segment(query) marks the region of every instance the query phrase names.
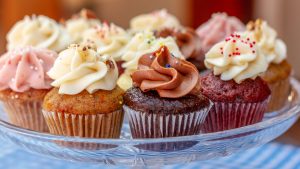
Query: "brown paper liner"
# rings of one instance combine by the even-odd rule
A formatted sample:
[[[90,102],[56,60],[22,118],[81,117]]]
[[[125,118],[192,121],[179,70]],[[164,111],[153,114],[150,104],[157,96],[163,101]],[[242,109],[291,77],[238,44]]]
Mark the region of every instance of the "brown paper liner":
[[[50,133],[58,135],[70,136],[74,136],[94,138],[119,138],[122,124],[123,120],[123,111],[121,110],[109,113],[89,114],[76,114],[57,112],[50,112],[43,110],[43,114],[50,131]]]
[[[30,129],[36,131],[44,132],[48,132],[49,130],[47,125],[42,114],[42,105],[43,101],[41,100],[30,101],[26,101],[15,99],[6,99],[3,103],[4,109],[8,115],[9,117],[10,122],[15,125],[19,126],[23,128]]]
[[[253,124],[262,121],[268,102],[269,99],[266,99],[265,101],[257,103],[233,103],[215,102],[212,108],[209,112],[205,121],[202,129],[204,133],[208,133],[222,131],[241,127]]]
[[[58,135],[71,136],[75,136],[93,138],[119,138],[121,130],[124,114],[122,110],[117,111],[109,113],[101,113],[92,115],[88,114],[84,115],[64,113],[58,112],[50,112],[43,110],[43,114],[48,125],[50,130],[50,133]],[[96,150],[109,149],[117,146],[110,144],[90,143],[70,142],[60,141],[56,141],[57,144],[65,147],[72,148],[88,150]]]
[[[283,80],[281,80],[279,81],[274,83],[268,84],[271,91],[271,95],[270,100],[268,104],[267,112],[272,112],[280,109],[284,107],[284,106],[287,101],[287,99],[290,94],[291,90],[290,80],[291,79],[287,78]]]

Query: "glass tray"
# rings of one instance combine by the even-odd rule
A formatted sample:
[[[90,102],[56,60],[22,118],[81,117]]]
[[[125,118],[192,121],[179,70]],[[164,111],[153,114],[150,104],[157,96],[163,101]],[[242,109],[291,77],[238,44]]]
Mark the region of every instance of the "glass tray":
[[[59,136],[27,130],[13,125],[6,121],[5,113],[1,109],[0,116],[0,138],[13,143],[22,149],[38,154],[65,160],[88,163],[101,163],[113,165],[142,166],[164,165],[169,164],[186,163],[196,161],[206,160],[229,155],[237,152],[244,151],[253,147],[259,146],[271,141],[279,136],[289,129],[296,121],[300,113],[300,100],[298,96],[300,89],[300,83],[296,80],[292,78],[291,83],[293,87],[285,107],[280,111],[266,114],[262,122],[252,125],[236,129],[213,133],[179,137],[155,139],[131,139],[128,123],[125,121],[122,130],[122,135],[120,139],[95,139]]]

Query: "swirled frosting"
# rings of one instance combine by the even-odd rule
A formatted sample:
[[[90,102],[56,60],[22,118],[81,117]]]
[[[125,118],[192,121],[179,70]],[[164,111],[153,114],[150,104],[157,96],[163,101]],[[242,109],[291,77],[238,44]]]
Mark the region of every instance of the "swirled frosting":
[[[46,73],[52,66],[56,57],[57,57],[57,53],[46,49],[38,48],[28,46],[20,48],[15,48],[9,51],[0,57],[0,90],[10,89],[16,92],[24,92],[30,89],[47,89],[52,88],[50,84],[52,81]]]
[[[59,53],[58,57],[55,61],[54,65],[48,73],[48,74],[54,81],[51,85],[59,88],[59,94],[65,94],[74,95],[86,90],[90,93],[94,93],[98,90],[114,90],[118,76],[118,71],[114,60],[107,55],[103,56],[96,52],[96,49],[86,46],[82,46],[73,44],[67,49]]]
[[[91,11],[84,9],[82,10],[81,10],[79,14],[75,15],[70,19],[66,21],[65,26],[66,24],[66,29],[71,36],[73,41],[74,42],[79,43],[83,40],[84,36],[84,32],[91,28],[98,26],[101,26],[101,22],[97,19],[96,15]]]
[[[246,29],[244,24],[237,18],[235,17],[229,16],[225,13],[217,13],[213,14],[210,20],[198,27],[196,31],[201,41],[201,46],[205,53],[215,44],[223,40],[228,36],[233,33],[236,32],[244,31]]]
[[[265,57],[260,54],[257,49],[256,42],[252,38],[243,36],[239,34],[232,34],[231,36],[213,46],[206,55],[204,60],[206,67],[213,70],[214,75],[220,75],[220,78],[225,81],[231,80],[233,79],[236,83],[240,83],[244,80],[250,78],[254,79],[261,73],[267,71],[268,63]]]
[[[266,21],[263,21],[259,19],[254,22],[249,22],[247,25],[247,31],[246,33],[252,34],[257,42],[257,45],[260,50],[260,53],[267,58],[268,62],[277,64],[281,63],[284,59],[286,59],[287,52],[287,48],[285,44],[282,40],[277,38],[277,34],[275,30],[268,25]]]
[[[168,13],[166,9],[161,9],[163,10],[160,10],[152,12],[153,13],[139,15],[131,19],[130,24],[130,29],[135,32],[144,31],[151,31],[158,30],[164,28],[176,28],[181,27],[180,23],[176,17]]]
[[[103,54],[107,54],[111,56],[114,60],[119,61],[121,56],[121,52],[130,39],[130,37],[128,33],[123,29],[111,23],[110,25],[104,22],[101,26],[97,26],[97,27],[86,30],[84,34],[83,35],[84,38],[83,43],[94,43],[97,47],[98,54],[99,53],[103,55]]]
[[[138,61],[141,56],[145,54],[154,52],[162,46],[167,46],[172,55],[179,58],[183,58],[183,56],[178,47],[174,39],[170,37],[164,38],[155,38],[153,32],[149,32],[148,31],[144,32],[141,32],[136,34],[128,43],[122,50],[122,54],[121,58],[124,62],[122,65],[123,68],[125,68],[125,72],[121,75],[118,81],[118,85],[123,89],[126,90],[132,86],[132,81],[130,77],[130,74],[137,69],[138,65]]]
[[[163,46],[153,53],[143,55],[139,60],[138,70],[137,70],[132,74],[132,78],[135,86],[139,87],[143,92],[151,90],[156,90],[161,97],[172,98],[178,98],[184,96],[188,94],[198,94],[200,90],[199,77],[199,73],[194,65],[184,60],[172,56],[166,46]]]
[[[17,22],[12,28],[9,32],[7,36],[7,46],[8,50],[12,50],[14,48],[28,46],[34,46],[40,48],[45,48],[56,51],[60,51],[67,47],[71,42],[71,38],[64,28],[58,24],[53,20],[45,16],[39,15],[41,16],[33,16],[31,17],[27,16],[22,20]]]
[[[183,55],[186,59],[197,58],[204,56],[204,54],[201,49],[201,43],[200,39],[194,30],[191,28],[178,29],[172,28],[165,28],[155,32],[155,35],[158,37],[165,37],[165,38],[169,36],[173,37],[176,41],[176,42],[180,49]]]

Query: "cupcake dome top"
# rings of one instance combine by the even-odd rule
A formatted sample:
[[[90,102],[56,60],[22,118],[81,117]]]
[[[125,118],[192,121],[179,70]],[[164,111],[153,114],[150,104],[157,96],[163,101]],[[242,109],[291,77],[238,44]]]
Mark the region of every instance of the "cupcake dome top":
[[[142,14],[135,17],[131,19],[130,24],[130,29],[134,32],[147,31],[151,31],[158,30],[164,28],[177,28],[181,27],[180,23],[176,17],[168,13],[166,9],[162,9],[162,10],[153,11],[153,12],[146,14]]]
[[[66,48],[71,42],[71,38],[62,26],[57,23],[54,20],[42,15],[36,16],[34,15],[30,17],[26,15],[23,20],[17,22],[10,30],[7,35],[7,49],[10,50],[17,47],[34,46],[40,48],[45,48],[56,51],[60,51]]]
[[[143,55],[139,60],[138,69],[132,75],[133,82],[135,86],[137,86],[144,92],[151,90],[156,90],[160,97],[173,98],[178,98],[184,96],[188,94],[199,94],[200,87],[199,84],[199,73],[196,67],[192,64],[184,60],[175,57],[171,54],[166,46],[162,46],[156,51],[152,53]]]
[[[35,89],[47,89],[52,88],[50,84],[52,81],[46,73],[52,66],[56,57],[58,56],[56,52],[45,49],[37,48],[28,46],[26,47],[18,48],[12,49],[14,50],[9,51],[0,57],[0,90],[10,89],[16,92],[24,92],[32,88]]]
[[[116,87],[116,83],[118,76],[118,72],[116,64],[114,60],[110,56],[106,55],[101,55],[97,53],[95,48],[88,46],[73,44],[67,49],[59,53],[58,57],[55,61],[54,65],[48,73],[48,74],[54,81],[51,85],[55,87],[59,88],[59,94],[65,94],[74,95],[86,90],[90,93],[94,93],[98,90],[112,90]]]
[[[277,64],[281,63],[284,59],[286,59],[287,52],[287,48],[285,44],[282,40],[277,37],[277,33],[273,28],[269,26],[267,22],[259,19],[258,18],[255,22],[251,21],[247,24],[247,30],[246,34],[250,34],[249,35],[254,37],[257,42],[257,45],[260,50],[261,54],[266,57],[269,63],[273,63]]]
[[[204,62],[207,68],[212,69],[214,75],[220,75],[220,78],[225,81],[231,80],[233,79],[236,83],[240,83],[247,79],[254,79],[261,73],[265,72],[268,66],[268,62],[266,58],[260,54],[257,48],[255,40],[251,37],[235,33],[225,39],[225,40],[218,43],[211,48],[208,53],[206,53]]]

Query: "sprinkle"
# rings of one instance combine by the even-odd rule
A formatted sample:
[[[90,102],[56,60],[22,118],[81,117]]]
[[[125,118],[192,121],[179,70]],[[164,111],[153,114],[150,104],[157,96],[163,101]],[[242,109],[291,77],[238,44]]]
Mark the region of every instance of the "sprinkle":
[[[256,44],[255,40],[254,42],[253,40],[253,44]]]
[[[254,49],[252,52],[253,53],[255,53]]]
[[[229,58],[230,57],[233,55],[229,54]]]
[[[237,42],[235,41],[237,40],[233,40],[233,43]]]
[[[251,39],[247,38],[247,42],[248,41]]]
[[[220,53],[223,54],[223,51]]]
[[[30,66],[30,69],[33,70],[34,70],[34,66]]]
[[[166,64],[165,67],[167,68],[171,68],[171,65],[170,64]]]
[[[236,48],[236,50],[239,50],[239,48]]]
[[[254,45],[250,44],[250,48],[254,47],[252,46]]]

